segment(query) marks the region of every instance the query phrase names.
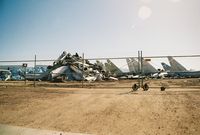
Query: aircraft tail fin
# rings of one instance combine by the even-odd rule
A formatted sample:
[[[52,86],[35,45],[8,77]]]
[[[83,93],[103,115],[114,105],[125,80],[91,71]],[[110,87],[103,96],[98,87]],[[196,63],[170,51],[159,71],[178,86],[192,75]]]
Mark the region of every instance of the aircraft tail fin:
[[[139,73],[138,66],[139,65],[138,61],[134,58],[129,58],[131,59],[126,59],[126,60],[128,64],[129,69],[130,71],[134,71],[136,74]],[[150,73],[157,72],[157,71],[149,62],[145,61],[143,61],[143,73]]]
[[[111,74],[116,75],[124,73],[113,63],[113,62],[108,59],[107,58],[107,63],[105,63],[106,70],[110,72]]]
[[[131,60],[131,64],[132,63],[136,74],[140,73],[139,72],[139,69],[138,68],[139,64],[137,60],[134,58],[129,59]]]
[[[136,71],[133,63],[131,59],[127,58],[126,60],[128,67],[129,71],[135,73],[136,73]]]
[[[166,63],[162,62],[161,64],[164,70],[167,71],[171,71],[171,66],[167,65]]]
[[[171,66],[171,70],[174,71],[187,71],[187,69],[177,61],[172,57],[170,56],[168,56],[168,59]]]
[[[149,74],[147,73],[152,73],[157,72],[157,69],[150,64],[149,62],[144,60],[143,63],[143,72]]]

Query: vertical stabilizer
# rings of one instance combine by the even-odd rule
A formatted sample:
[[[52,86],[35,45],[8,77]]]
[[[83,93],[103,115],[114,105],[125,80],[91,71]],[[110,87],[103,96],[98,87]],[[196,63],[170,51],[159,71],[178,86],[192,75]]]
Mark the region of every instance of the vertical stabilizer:
[[[112,74],[114,75],[118,75],[123,73],[115,64],[108,59],[107,58],[107,63],[105,63],[106,71],[108,71]]]
[[[131,58],[131,63],[133,64],[133,68],[134,68],[136,74],[140,74],[139,73],[138,64],[139,66],[138,60],[137,62],[135,58]]]
[[[146,72],[146,74],[150,73],[154,73],[157,72],[156,68],[154,67],[148,62],[144,60],[143,61],[143,73],[145,74]]]
[[[143,73],[145,74],[154,73],[158,71],[148,62],[146,61],[143,61]],[[131,63],[131,67],[129,68],[132,68],[133,72],[134,70],[137,75],[139,72],[138,67],[139,63],[136,59],[132,58],[131,57],[131,62],[129,59],[129,63]]]
[[[161,64],[164,70],[167,71],[171,71],[172,69],[170,68],[172,67],[166,64],[167,63],[162,62]]]
[[[136,71],[133,63],[131,59],[129,58],[127,58],[126,61],[130,72],[135,73],[136,73]]]
[[[168,59],[171,66],[171,71],[175,72],[178,71],[186,71],[188,70],[173,58],[174,57],[168,56]]]

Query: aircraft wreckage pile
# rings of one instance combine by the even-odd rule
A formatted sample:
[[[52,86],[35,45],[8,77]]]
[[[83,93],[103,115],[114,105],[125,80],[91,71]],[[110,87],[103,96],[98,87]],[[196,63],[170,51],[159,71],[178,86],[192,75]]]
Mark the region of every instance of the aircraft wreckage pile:
[[[99,80],[108,79],[111,77],[107,76],[106,77],[106,72],[103,66],[103,64],[97,61],[97,63],[93,64],[88,61],[89,60],[84,60],[76,53],[75,55],[71,55],[71,54],[64,51],[59,58],[55,61],[54,60],[53,66],[48,66],[47,71],[49,74],[47,80],[55,81],[56,80],[73,80],[80,81],[84,80],[89,81],[94,81]]]

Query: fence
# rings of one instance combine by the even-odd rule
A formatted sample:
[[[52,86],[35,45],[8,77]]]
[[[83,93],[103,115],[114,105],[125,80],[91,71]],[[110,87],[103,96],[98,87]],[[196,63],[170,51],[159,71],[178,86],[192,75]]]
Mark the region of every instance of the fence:
[[[78,64],[81,66],[82,61],[82,65],[76,73],[72,72],[72,67],[65,67],[61,73],[51,71],[51,77],[49,74],[50,72],[46,72],[48,68],[50,68],[56,60],[47,60],[37,59],[36,56],[31,60],[20,60],[4,61],[0,61],[1,77],[2,75],[3,69],[7,69],[12,72],[12,76],[11,81],[1,81],[1,86],[7,85],[24,86],[34,86],[61,87],[80,88],[84,87],[89,88],[131,88],[135,90],[140,87],[144,88],[144,90],[149,88],[159,88],[163,87],[168,88],[183,88],[187,87],[194,88],[199,88],[200,86],[199,77],[200,79],[200,72],[196,70],[200,69],[200,55],[195,55],[167,56],[142,56],[142,52],[138,51],[138,56],[132,57],[101,58],[84,58],[84,54]],[[85,70],[87,62],[93,65],[103,65],[103,77],[97,80],[97,76],[94,77],[97,73],[94,73],[95,68],[91,69],[89,68]],[[54,71],[64,65],[67,63],[63,63],[55,68],[54,66]],[[53,83],[52,81],[52,76],[57,76]],[[88,80],[82,75],[87,73]],[[43,81],[41,78],[42,75],[46,77]],[[75,80],[69,78],[73,77],[76,76]],[[77,64],[75,61],[72,65]],[[98,75],[102,73],[98,71],[98,74]],[[58,81],[62,81],[62,83],[56,82]],[[105,77],[105,70],[107,75]],[[91,71],[92,75],[90,76]]]

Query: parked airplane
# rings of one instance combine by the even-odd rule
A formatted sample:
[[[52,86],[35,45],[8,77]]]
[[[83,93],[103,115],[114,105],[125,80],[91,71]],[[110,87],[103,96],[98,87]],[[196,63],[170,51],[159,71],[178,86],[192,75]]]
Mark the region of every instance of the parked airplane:
[[[177,78],[199,78],[200,76],[200,71],[178,71],[180,72],[176,71],[178,72],[166,72],[169,74],[166,76],[170,77]]]
[[[23,70],[22,65],[0,65],[0,69],[2,69],[9,70],[11,73],[11,80],[24,80],[24,78],[23,74],[24,74]]]
[[[164,70],[167,71],[172,71],[172,70],[171,66],[167,65],[166,63],[162,62],[161,64]]]
[[[9,70],[1,69],[0,70],[0,80],[5,81],[12,79],[11,78],[11,72]]]
[[[118,79],[116,78],[124,79],[139,78],[135,76],[136,74],[132,71],[128,72],[124,72],[111,61],[112,60],[107,59],[107,63],[105,63],[105,68],[107,73],[108,71],[109,75],[109,76],[113,76],[109,79],[116,80]],[[113,78],[114,76],[115,78],[115,79]]]
[[[129,71],[134,73],[137,74],[139,73],[138,66],[138,62],[136,61],[132,58],[127,58],[126,61],[128,65]]]
[[[131,71],[136,74],[139,74],[140,72],[138,68],[139,64],[139,62],[134,58],[127,59],[129,58],[126,59],[129,69],[129,71]],[[143,62],[143,66],[142,71],[143,69],[142,73],[145,75],[150,75],[158,72],[150,63],[144,60]]]
[[[105,63],[106,72],[110,73],[108,74],[115,76],[113,77],[117,77],[123,75],[123,71],[122,73],[121,69],[118,68],[111,60],[107,59],[107,63]]]
[[[168,58],[170,65],[170,66],[164,63],[161,63],[163,67],[167,73],[168,78],[169,77],[180,78],[199,78],[200,76],[200,71],[189,71],[182,65],[173,58],[174,57],[169,56]]]
[[[175,72],[180,71],[186,71],[188,70],[177,61],[172,57],[170,56],[168,56],[168,59],[171,66],[171,71]]]

